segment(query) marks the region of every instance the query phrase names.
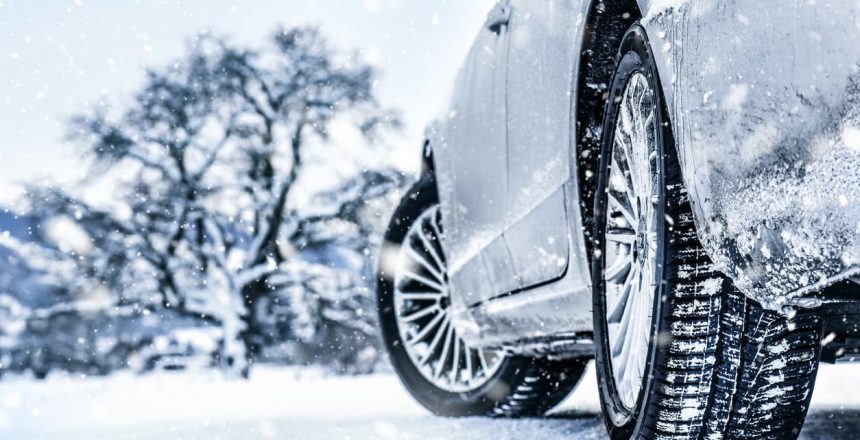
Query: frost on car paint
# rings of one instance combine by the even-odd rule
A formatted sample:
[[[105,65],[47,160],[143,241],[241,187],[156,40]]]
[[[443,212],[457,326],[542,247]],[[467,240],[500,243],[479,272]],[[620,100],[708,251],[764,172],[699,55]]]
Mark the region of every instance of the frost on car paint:
[[[686,181],[693,203],[701,240],[721,270],[731,275],[740,290],[774,310],[793,303],[790,299],[860,272],[860,77],[860,46],[848,36],[860,29],[860,6],[855,2],[759,1],[654,1],[645,15],[651,44],[658,62]]]

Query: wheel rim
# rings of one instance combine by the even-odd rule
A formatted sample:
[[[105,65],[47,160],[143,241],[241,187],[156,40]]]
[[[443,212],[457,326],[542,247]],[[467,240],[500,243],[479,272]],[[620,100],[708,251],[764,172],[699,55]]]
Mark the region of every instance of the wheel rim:
[[[659,208],[662,199],[661,182],[656,144],[657,136],[654,93],[645,75],[638,71],[630,77],[624,90],[618,111],[613,144],[607,192],[608,204],[605,227],[605,252],[604,267],[606,318],[610,359],[615,387],[622,404],[630,411],[634,408],[642,388],[649,346],[651,341],[657,279]]]
[[[450,392],[468,392],[481,387],[494,375],[502,363],[503,355],[497,351],[470,347],[459,335],[450,318],[450,301],[446,261],[441,245],[442,229],[439,220],[438,204],[424,212],[409,228],[399,252],[398,265],[394,281],[394,302],[398,331],[404,348],[413,364],[423,377],[438,388]]]

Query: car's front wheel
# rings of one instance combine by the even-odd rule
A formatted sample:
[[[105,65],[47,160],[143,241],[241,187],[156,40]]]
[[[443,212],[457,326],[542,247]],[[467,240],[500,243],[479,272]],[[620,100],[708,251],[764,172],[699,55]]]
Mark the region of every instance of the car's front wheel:
[[[595,211],[595,234],[593,266],[595,340],[598,382],[606,425],[613,439],[644,438],[797,438],[807,410],[818,365],[821,320],[814,312],[802,311],[789,318],[765,309],[737,292],[730,281],[716,269],[699,242],[660,91],[659,78],[642,28],[634,25],[623,40],[607,103]]]
[[[443,248],[443,231],[435,181],[430,174],[411,188],[395,212],[386,234],[377,278],[378,307],[383,340],[395,371],[406,388],[418,402],[436,414],[451,416],[487,415],[522,416],[541,415],[563,400],[576,386],[584,372],[585,362],[580,360],[555,360],[509,355],[502,351],[470,346],[461,336],[450,315],[451,302],[446,257]]]

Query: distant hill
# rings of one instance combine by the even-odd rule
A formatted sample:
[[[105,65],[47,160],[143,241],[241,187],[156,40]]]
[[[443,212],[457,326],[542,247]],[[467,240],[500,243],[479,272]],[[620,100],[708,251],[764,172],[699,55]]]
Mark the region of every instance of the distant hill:
[[[8,234],[17,239],[23,241],[33,241],[33,234],[36,229],[36,223],[31,217],[20,215],[10,210],[6,209],[0,208],[0,234]]]
[[[31,267],[17,251],[4,245],[0,241],[0,294],[8,294],[14,298],[23,305],[31,309],[50,307],[62,301],[64,297],[62,290],[58,287],[45,284],[42,279],[42,273]],[[36,240],[35,232],[38,228],[35,222],[31,217],[19,215],[9,210],[0,209],[0,234],[11,237],[22,242],[32,242]]]

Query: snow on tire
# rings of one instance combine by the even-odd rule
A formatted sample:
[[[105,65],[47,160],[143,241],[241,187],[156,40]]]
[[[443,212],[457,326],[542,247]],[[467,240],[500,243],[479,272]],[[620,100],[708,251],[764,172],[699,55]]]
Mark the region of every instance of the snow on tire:
[[[692,211],[684,186],[659,85],[659,77],[651,57],[644,29],[636,25],[624,36],[607,103],[596,201],[593,266],[595,341],[597,349],[597,375],[605,423],[612,439],[797,438],[808,408],[820,354],[821,319],[814,311],[800,311],[788,317],[766,310],[737,291],[727,277],[717,271],[698,239]],[[648,342],[634,344],[631,339]]]

